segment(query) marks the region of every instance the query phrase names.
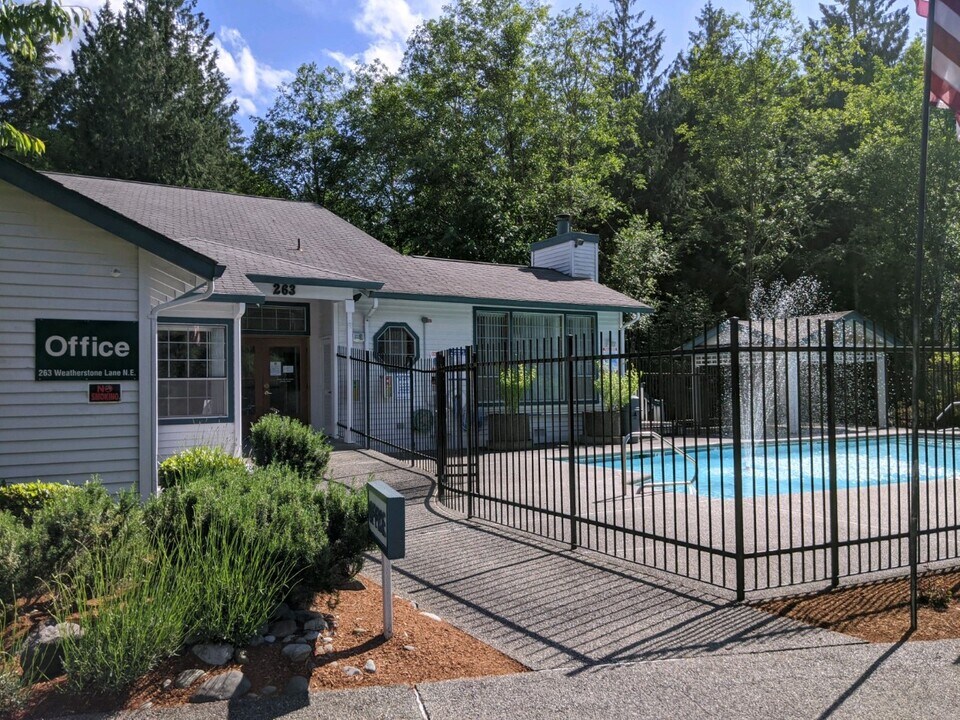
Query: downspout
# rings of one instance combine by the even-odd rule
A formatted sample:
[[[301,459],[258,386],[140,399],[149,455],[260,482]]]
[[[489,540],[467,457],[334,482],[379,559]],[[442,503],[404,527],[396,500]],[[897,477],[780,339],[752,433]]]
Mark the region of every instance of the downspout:
[[[158,491],[158,459],[159,437],[158,406],[158,317],[160,313],[175,307],[205,300],[213,296],[216,281],[212,278],[196,286],[182,295],[169,301],[157,305],[152,308],[149,315],[151,334],[151,380],[152,384],[151,413],[151,433],[152,447],[150,448],[153,459],[151,475],[151,493],[155,495]],[[206,284],[206,290],[202,292],[198,290]]]
[[[627,321],[620,324],[619,333],[619,338],[620,352],[625,352],[626,349],[624,345],[625,341],[625,332],[639,321],[643,317],[643,313],[633,313]]]

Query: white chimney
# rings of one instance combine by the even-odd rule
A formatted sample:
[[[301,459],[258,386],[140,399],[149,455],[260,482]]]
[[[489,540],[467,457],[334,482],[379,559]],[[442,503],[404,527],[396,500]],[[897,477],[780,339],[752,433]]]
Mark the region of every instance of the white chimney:
[[[553,237],[534,243],[531,248],[531,266],[552,269],[573,277],[586,278],[598,282],[599,235],[572,231],[570,215],[558,215],[556,219],[557,223],[557,234]]]

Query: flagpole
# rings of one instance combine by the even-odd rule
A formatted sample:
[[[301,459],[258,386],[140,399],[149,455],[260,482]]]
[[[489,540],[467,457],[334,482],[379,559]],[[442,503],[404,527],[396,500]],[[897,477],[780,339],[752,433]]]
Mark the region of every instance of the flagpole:
[[[911,412],[911,472],[909,528],[910,578],[910,631],[917,630],[918,596],[919,524],[920,487],[919,476],[919,377],[921,331],[920,326],[922,299],[922,285],[926,204],[926,181],[928,146],[934,22],[937,0],[930,0],[927,14],[921,137],[918,194],[918,207],[912,318],[912,389]]]

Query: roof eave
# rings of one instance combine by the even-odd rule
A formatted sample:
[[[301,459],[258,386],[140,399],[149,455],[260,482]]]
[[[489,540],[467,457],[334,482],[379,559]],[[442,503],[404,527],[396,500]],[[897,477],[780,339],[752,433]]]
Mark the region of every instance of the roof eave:
[[[606,311],[636,314],[652,314],[654,309],[645,305],[624,305],[601,303],[568,303],[558,302],[509,299],[485,297],[441,295],[434,295],[414,293],[388,292],[373,291],[370,296],[385,299],[393,299],[427,301],[506,307],[519,307],[535,309],[544,309]]]

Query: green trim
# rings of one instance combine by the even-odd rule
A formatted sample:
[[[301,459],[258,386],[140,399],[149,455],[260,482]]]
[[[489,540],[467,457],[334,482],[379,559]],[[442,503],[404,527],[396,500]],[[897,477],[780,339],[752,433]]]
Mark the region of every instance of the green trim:
[[[257,274],[247,274],[248,279],[253,282],[294,284],[327,287],[339,287],[376,290],[383,287],[383,283],[365,280],[344,280],[286,276]]]
[[[0,155],[0,178],[26,192],[180,267],[205,278],[219,278],[226,268],[216,261],[140,224],[78,192],[64,186],[52,179],[4,155]]]
[[[386,330],[396,327],[402,328],[408,331],[414,340],[414,356],[410,364],[411,368],[420,358],[420,338],[407,322],[385,322],[377,331],[374,336],[372,341],[373,355],[378,362],[384,362],[377,350],[377,343]]]
[[[370,296],[385,299],[392,299],[426,301],[458,303],[462,304],[495,303],[501,308],[525,308],[533,310],[562,310],[576,312],[601,311],[619,312],[637,314],[648,314],[653,313],[653,309],[643,303],[636,306],[576,303],[541,302],[490,298],[409,293],[383,292],[373,291]]]
[[[586,243],[599,244],[599,235],[579,232],[569,232],[553,237],[532,243],[531,250],[535,251],[552,247],[572,241],[580,240]]]
[[[283,332],[267,330],[254,330],[243,327],[244,322],[248,317],[246,313],[241,320],[241,335],[267,336],[278,337],[307,337],[311,335],[310,328],[310,306],[308,302],[275,302],[267,301],[259,304],[263,307],[271,306],[274,307],[300,307],[304,309],[305,313],[305,323],[306,329],[302,332],[295,332],[291,331]]]
[[[228,383],[228,412],[226,416],[186,418],[158,418],[158,425],[191,425],[214,424],[232,424],[234,420],[234,400],[235,380],[234,373],[235,361],[233,349],[234,321],[224,318],[203,318],[167,316],[158,318],[158,330],[160,325],[213,325],[226,327],[226,376]],[[167,378],[159,378],[159,360],[157,360],[157,382]]]

